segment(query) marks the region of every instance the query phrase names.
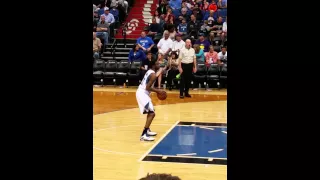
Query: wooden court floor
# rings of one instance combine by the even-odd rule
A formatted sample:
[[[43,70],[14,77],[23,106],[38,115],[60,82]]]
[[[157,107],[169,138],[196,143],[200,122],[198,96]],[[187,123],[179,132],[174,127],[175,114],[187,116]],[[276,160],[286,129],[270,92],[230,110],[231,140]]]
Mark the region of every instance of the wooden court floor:
[[[168,173],[179,176],[183,180],[227,180],[227,166],[223,165],[213,165],[197,164],[179,163],[151,162],[139,161],[153,146],[158,140],[168,132],[177,121],[208,122],[226,123],[227,117],[226,109],[227,105],[226,90],[219,90],[208,91],[200,90],[191,91],[192,98],[179,99],[178,91],[168,92],[168,98],[164,101],[158,100],[155,94],[151,95],[156,111],[156,116],[151,126],[152,130],[158,133],[154,142],[140,142],[139,139],[143,127],[145,123],[146,116],[139,113],[135,95],[135,88],[93,88],[93,151],[93,171],[94,180],[136,180],[144,176],[148,173]]]

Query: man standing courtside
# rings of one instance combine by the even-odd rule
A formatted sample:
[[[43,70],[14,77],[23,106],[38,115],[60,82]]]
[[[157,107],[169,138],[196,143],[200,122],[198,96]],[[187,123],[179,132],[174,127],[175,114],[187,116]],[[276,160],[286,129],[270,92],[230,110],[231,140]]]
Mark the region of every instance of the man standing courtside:
[[[191,40],[189,39],[187,39],[185,43],[185,48],[183,48],[179,54],[179,71],[181,75],[180,95],[180,98],[189,97],[191,97],[189,93],[189,89],[192,77],[192,71],[195,73],[197,69],[196,68],[196,58],[195,51],[191,46]]]

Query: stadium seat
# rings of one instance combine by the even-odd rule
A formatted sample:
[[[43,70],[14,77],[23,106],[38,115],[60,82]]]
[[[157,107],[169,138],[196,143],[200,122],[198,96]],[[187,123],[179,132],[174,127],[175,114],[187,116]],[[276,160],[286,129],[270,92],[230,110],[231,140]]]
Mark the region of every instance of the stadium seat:
[[[208,67],[208,72],[207,76],[208,84],[212,84],[212,86],[215,82],[216,83],[218,88],[221,88],[219,87],[220,85],[220,68],[218,64],[211,64],[209,68]]]
[[[217,13],[218,11],[218,16],[226,17],[227,15],[227,9],[218,9]]]
[[[218,45],[214,46],[214,51],[218,52],[218,54],[221,50],[221,46],[216,46]]]
[[[214,40],[215,46],[220,46],[222,42],[221,37],[220,36],[216,36],[215,38],[214,36]]]
[[[129,69],[128,73],[128,77],[129,79],[128,83],[129,85],[130,81],[139,81],[140,77],[140,71],[141,63],[143,62],[139,61],[136,60],[132,62]]]
[[[221,81],[222,87],[226,87],[227,81],[227,64],[222,64],[224,65],[221,65],[220,75],[220,79]]]
[[[115,79],[115,74],[117,71],[117,61],[115,60],[108,60],[105,64],[105,66],[104,79],[108,81],[109,79],[113,79],[114,84],[116,84],[115,80],[114,77]]]
[[[93,66],[93,81],[94,85],[103,85],[103,73],[105,65],[105,62],[103,60],[97,59],[99,60],[95,60]]]
[[[195,81],[194,83],[195,87],[198,87],[199,84],[204,84],[202,83],[206,82],[207,74],[207,68],[205,64],[200,63],[198,64],[197,65],[197,71],[194,75],[194,79]]]
[[[127,74],[129,70],[130,65],[128,61],[126,60],[120,60],[122,61],[118,62],[118,68],[116,74],[115,72],[115,77],[121,81],[121,84],[124,83],[128,76],[127,75]]]

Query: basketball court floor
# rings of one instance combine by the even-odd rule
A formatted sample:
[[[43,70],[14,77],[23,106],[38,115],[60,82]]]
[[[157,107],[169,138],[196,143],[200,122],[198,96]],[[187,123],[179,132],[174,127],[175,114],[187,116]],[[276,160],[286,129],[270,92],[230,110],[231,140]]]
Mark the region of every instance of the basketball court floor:
[[[227,180],[227,94],[226,90],[215,90],[211,91],[199,90],[191,90],[192,98],[179,99],[179,91],[167,91],[168,95],[167,99],[163,101],[157,99],[156,94],[152,93],[151,97],[155,107],[156,116],[150,128],[154,131],[158,133],[154,142],[141,142],[139,139],[145,123],[146,115],[140,115],[135,95],[136,88],[103,87],[101,88],[93,88],[93,138],[93,171],[94,180],[136,180],[144,176],[148,173],[168,173],[178,176],[183,180]]]

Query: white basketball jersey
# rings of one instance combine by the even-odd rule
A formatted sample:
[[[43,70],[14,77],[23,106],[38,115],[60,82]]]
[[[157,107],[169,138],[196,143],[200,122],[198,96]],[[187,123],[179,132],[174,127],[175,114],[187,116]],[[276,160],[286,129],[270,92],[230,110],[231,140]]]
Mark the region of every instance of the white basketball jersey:
[[[146,85],[147,85],[149,81],[151,76],[149,76],[153,73],[155,73],[155,71],[151,69],[149,69],[144,76],[144,77],[139,86],[138,89],[143,90],[144,90],[146,94],[150,94],[150,92],[146,90]],[[154,82],[152,85],[153,88],[154,84]]]

